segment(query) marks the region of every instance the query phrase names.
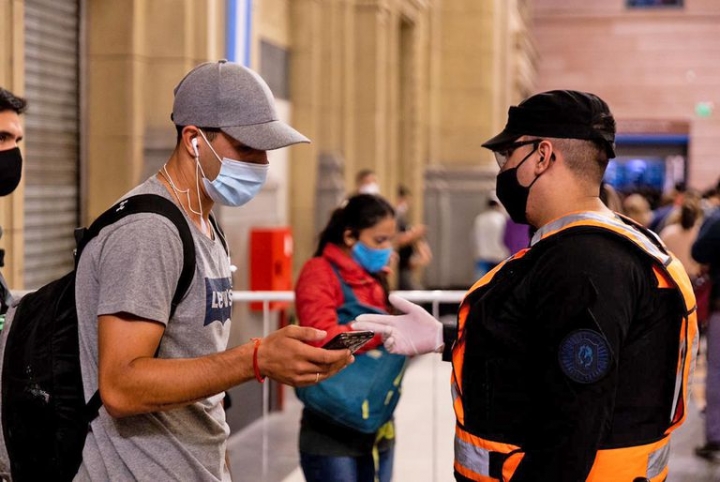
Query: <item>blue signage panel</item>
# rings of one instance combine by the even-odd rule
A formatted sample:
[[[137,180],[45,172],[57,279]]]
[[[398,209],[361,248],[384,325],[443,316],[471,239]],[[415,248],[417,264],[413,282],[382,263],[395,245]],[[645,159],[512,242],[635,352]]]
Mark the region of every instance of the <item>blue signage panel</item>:
[[[252,0],[227,0],[226,49],[226,54],[228,60],[250,67],[250,58],[252,15]]]

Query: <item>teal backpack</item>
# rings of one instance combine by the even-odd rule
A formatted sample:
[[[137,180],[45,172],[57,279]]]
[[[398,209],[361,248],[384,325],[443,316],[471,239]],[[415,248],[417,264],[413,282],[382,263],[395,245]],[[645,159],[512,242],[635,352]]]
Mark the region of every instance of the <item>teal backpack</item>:
[[[395,408],[400,398],[401,384],[406,364],[406,356],[390,354],[382,346],[361,354],[355,354],[355,361],[337,374],[317,384],[296,389],[296,394],[306,407],[319,415],[332,421],[364,433],[374,433],[383,425],[391,419]],[[376,313],[385,314],[382,310],[360,303],[352,290],[342,278],[337,269],[333,266],[342,288],[344,302],[337,310],[339,324],[347,324],[361,314],[368,313]]]

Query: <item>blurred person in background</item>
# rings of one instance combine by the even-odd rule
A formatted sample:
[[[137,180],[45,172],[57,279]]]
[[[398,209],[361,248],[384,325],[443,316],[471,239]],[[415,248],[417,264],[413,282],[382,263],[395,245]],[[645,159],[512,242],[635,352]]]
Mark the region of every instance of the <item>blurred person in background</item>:
[[[719,178],[717,185],[703,192],[702,199],[702,206],[704,213],[706,219],[711,216],[716,209],[720,208],[720,180]]]
[[[693,259],[691,252],[693,244],[697,238],[703,219],[703,213],[700,194],[692,190],[688,190],[683,195],[682,204],[673,212],[668,215],[659,236],[670,250],[674,253],[684,266],[693,285],[693,289],[696,297],[698,324],[702,332],[704,333],[709,315],[710,283],[707,266],[702,265]]]
[[[678,210],[678,215],[668,219],[669,224],[666,224],[660,233],[660,237],[681,262],[691,280],[697,278],[702,272],[702,266],[692,258],[691,253],[692,246],[696,239],[703,220],[703,212],[701,206],[699,194],[693,191],[687,191],[683,197],[683,201]]]
[[[24,133],[19,116],[27,109],[27,101],[0,86],[0,197],[9,195],[16,189],[20,182],[22,174],[22,155],[19,145],[23,138]],[[10,291],[2,274],[0,274],[0,331],[3,326],[5,314],[9,308],[12,298]],[[5,254],[3,249],[0,253],[0,268],[4,265],[3,259]],[[0,237],[2,232],[0,228]]]
[[[370,169],[363,169],[358,171],[355,177],[355,194],[372,194],[376,195],[380,194],[380,189],[376,173]]]
[[[638,193],[630,193],[623,201],[623,210],[626,215],[644,227],[648,227],[652,221],[653,216],[650,204],[646,197]]]
[[[395,207],[398,232],[395,242],[398,255],[398,290],[420,290],[425,289],[419,279],[421,269],[428,265],[432,259],[432,251],[425,238],[427,230],[426,226],[422,224],[412,225],[409,221],[408,214],[411,208],[412,194],[406,186],[400,185],[397,192],[398,196]]]
[[[528,225],[517,223],[509,217],[506,217],[506,222],[503,239],[503,243],[508,249],[509,253],[515,253],[529,246],[531,237],[531,229]]]
[[[600,199],[611,211],[623,214],[624,212],[621,198],[617,191],[608,183],[604,182],[601,184]]]
[[[477,215],[474,221],[473,238],[475,250],[475,280],[479,280],[488,272],[511,254],[504,243],[505,230],[507,217],[504,210],[494,195],[488,199],[486,210]]]
[[[300,325],[326,331],[326,338],[311,343],[320,347],[338,334],[352,330],[350,322],[363,312],[387,313],[390,309],[388,302],[388,264],[394,249],[393,242],[396,235],[395,209],[384,199],[372,194],[357,194],[335,210],[320,236],[315,256],[304,264],[295,287],[295,304]],[[379,372],[396,367],[398,361],[404,367],[404,357],[400,360],[382,350],[382,339],[378,334],[355,354],[355,363],[330,381],[337,390],[335,400],[329,401],[335,408],[325,406],[323,399],[311,390],[327,387],[324,383],[307,390],[298,390],[298,396],[305,404],[302,414],[299,442],[301,466],[307,482],[389,482],[392,477],[395,437],[391,406],[379,421],[380,427],[369,433],[366,428],[337,415],[345,409],[365,412],[366,407],[347,407],[354,402],[348,394],[356,389],[360,381],[356,377],[380,377]],[[381,400],[369,400],[370,407],[393,400],[397,404],[399,381],[392,398],[381,392]],[[379,361],[375,372],[366,373],[357,370],[374,360]],[[391,381],[398,378],[401,373],[393,373]]]
[[[720,462],[720,209],[715,209],[713,213],[705,220],[701,227],[691,251],[692,258],[699,263],[708,265],[711,283],[710,294],[710,310],[706,332],[706,347],[707,361],[706,384],[705,432],[706,444],[695,449],[696,455],[714,462]]]
[[[659,234],[666,225],[674,223],[679,219],[681,207],[687,189],[685,182],[677,182],[671,191],[662,195],[659,200],[659,205],[652,212],[653,216],[649,228],[654,232]]]

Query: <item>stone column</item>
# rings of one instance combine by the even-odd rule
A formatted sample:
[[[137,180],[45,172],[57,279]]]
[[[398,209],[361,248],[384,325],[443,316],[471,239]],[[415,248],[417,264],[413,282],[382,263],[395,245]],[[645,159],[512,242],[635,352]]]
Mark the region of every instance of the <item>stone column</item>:
[[[516,7],[515,1],[495,0],[482,2],[470,0],[447,0],[439,7],[431,38],[435,57],[438,63],[433,68],[434,75],[431,95],[434,107],[431,121],[433,125],[433,138],[431,162],[457,166],[492,165],[492,155],[478,147],[483,140],[488,138],[503,126],[508,105],[517,90],[509,74],[511,70],[509,66],[514,62],[514,54],[508,33],[509,12]]]
[[[365,168],[374,170],[378,175],[382,193],[387,195],[390,189],[390,182],[388,178],[388,164],[394,161],[388,145],[391,127],[396,114],[392,112],[390,99],[393,95],[389,81],[389,70],[397,67],[389,65],[390,56],[388,46],[392,28],[391,24],[392,16],[389,3],[383,0],[356,0],[356,6],[354,54],[355,60],[355,77],[354,102],[352,114],[355,121],[354,130],[354,156],[348,159],[346,166],[346,184],[354,187],[354,175],[359,170]]]
[[[23,0],[0,0],[0,86],[19,96],[23,96],[24,86],[24,4]],[[24,256],[23,229],[24,219],[23,212],[24,206],[23,181],[12,195],[0,198],[0,227],[2,227],[2,237],[0,241],[0,248],[5,249],[5,265],[1,270],[10,288],[22,288],[23,284]]]
[[[290,177],[290,218],[294,235],[294,272],[298,273],[302,263],[312,255],[312,246],[315,235],[314,213],[315,209],[314,195],[317,181],[316,176],[319,154],[322,150],[321,119],[322,114],[318,108],[320,98],[324,95],[322,73],[322,43],[320,34],[325,26],[323,22],[323,9],[325,2],[318,0],[293,0],[291,4],[290,17],[292,22],[291,33],[292,50],[290,64],[291,86],[291,97],[293,101],[293,125],[312,140],[311,144],[295,151],[289,167]]]
[[[106,0],[101,2],[88,2],[88,113],[89,117],[87,139],[88,150],[87,175],[87,221],[93,219],[121,195],[155,171],[175,146],[174,128],[170,118],[174,87],[191,67],[206,60],[214,60],[224,55],[223,1],[219,0],[155,0],[148,2],[141,0]],[[151,164],[146,166],[146,156]]]

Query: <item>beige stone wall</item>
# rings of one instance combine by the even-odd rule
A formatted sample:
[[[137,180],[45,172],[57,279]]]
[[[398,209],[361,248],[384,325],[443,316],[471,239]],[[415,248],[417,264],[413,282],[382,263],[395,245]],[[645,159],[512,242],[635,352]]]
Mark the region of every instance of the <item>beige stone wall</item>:
[[[506,120],[507,108],[533,88],[535,55],[534,46],[529,34],[530,13],[527,2],[519,0],[478,1],[474,0],[451,0],[442,2],[436,12],[432,37],[436,41],[432,55],[434,66],[434,87],[431,93],[431,101],[434,105],[431,128],[432,145],[430,162],[458,167],[465,166],[492,165],[494,161],[490,153],[480,148],[482,142],[501,130]]]
[[[491,153],[482,151],[480,144],[503,126],[508,105],[531,90],[534,72],[534,47],[527,37],[529,14],[526,0],[293,0],[290,5],[291,59],[291,81],[294,125],[313,139],[311,149],[297,150],[291,164],[291,217],[296,236],[296,267],[311,254],[316,233],[314,216],[318,158],[327,153],[339,155],[343,159],[346,192],[352,192],[355,172],[367,167],[377,172],[383,194],[394,201],[398,182],[407,185],[414,194],[413,222],[423,220],[423,178],[426,167],[436,165],[454,169],[493,164]]]
[[[254,10],[253,15],[253,36],[255,40],[251,49],[252,65],[257,66],[259,55],[259,45],[258,38],[261,37],[272,42],[276,45],[286,48],[290,47],[291,38],[290,29],[290,4],[292,0],[266,0],[258,1],[256,0],[253,6]]]
[[[686,121],[690,125],[689,180],[691,186],[703,189],[716,182],[720,173],[717,160],[717,134],[720,130],[720,66],[718,62],[720,13],[720,3],[713,0],[687,0],[683,9],[626,9],[624,0],[589,2],[582,0],[536,0],[535,34],[539,53],[537,89],[542,90],[557,88],[570,88],[595,92],[607,100],[618,120]],[[695,104],[702,101],[713,101],[716,109],[711,117],[702,118],[695,115]]]
[[[382,193],[393,201],[398,183],[402,182],[417,194],[416,216],[421,216],[422,168],[428,156],[429,104],[428,44],[430,24],[430,2],[419,0],[294,0],[291,5],[291,91],[294,124],[314,141],[311,148],[298,149],[291,163],[291,217],[296,239],[296,268],[311,255],[316,234],[314,221],[318,158],[324,154],[338,155],[344,160],[345,192],[352,192],[356,172],[366,167],[378,173]]]
[[[172,89],[186,71],[199,62],[224,57],[224,0],[104,0],[82,2],[86,21],[85,76],[79,80],[87,108],[82,114],[86,128],[82,135],[84,157],[81,161],[81,203],[86,223],[90,221],[121,195],[144,178],[149,170],[146,161],[149,151],[156,150],[167,156],[174,145],[174,130],[169,117],[172,104]],[[0,0],[0,85],[19,95],[23,95],[24,75],[24,0]],[[11,286],[22,287],[23,257],[23,183],[13,195],[0,199],[0,224],[4,232],[0,244],[6,251],[6,265],[2,272]]]
[[[431,99],[436,106],[431,121],[431,163],[454,166],[471,165],[490,162],[490,157],[481,151],[480,142],[497,128],[499,118],[497,114],[505,103],[505,94],[497,91],[496,87],[505,82],[506,74],[502,65],[495,65],[505,57],[498,55],[504,44],[507,28],[503,20],[507,7],[506,2],[465,0],[442,2],[437,14],[438,18],[433,34],[436,44],[433,61],[437,68]]]
[[[0,85],[18,95],[22,96],[24,89],[24,38],[23,27],[24,9],[22,0],[0,0]],[[23,182],[12,195],[0,198],[0,226],[3,232],[0,241],[0,247],[5,249],[5,266],[1,271],[10,287],[22,286],[23,260],[24,256],[23,245],[23,210],[24,206],[23,197]]]
[[[260,37],[291,51],[291,123],[313,140],[313,144],[289,149],[289,212],[296,239],[296,265],[310,256],[316,234],[314,219],[317,163],[320,154],[337,154],[343,159],[345,187],[350,192],[355,174],[361,168],[373,168],[379,175],[383,193],[393,201],[398,183],[408,185],[415,195],[414,222],[422,219],[423,176],[428,165],[459,167],[492,163],[491,158],[478,145],[502,126],[508,104],[530,89],[533,67],[532,49],[521,43],[526,28],[522,0],[265,0],[254,2],[251,66],[258,69]],[[107,0],[86,2],[86,75],[81,81],[85,100],[82,172],[82,206],[86,223],[159,166],[174,145],[174,130],[169,118],[172,104],[172,89],[192,65],[224,56],[224,0]],[[22,0],[0,0],[0,80],[22,93]],[[20,273],[22,256],[22,195],[0,199],[0,221],[6,233],[1,242],[11,254],[5,272]]]
[[[85,197],[87,220],[93,219],[122,194],[141,181],[148,172],[145,162],[149,147],[159,152],[158,157],[169,154],[175,143],[174,128],[170,120],[174,87],[188,70],[200,62],[221,58],[224,54],[224,2],[220,0],[105,0],[101,2],[88,2],[88,129],[86,137],[88,156],[83,177],[86,181]]]

